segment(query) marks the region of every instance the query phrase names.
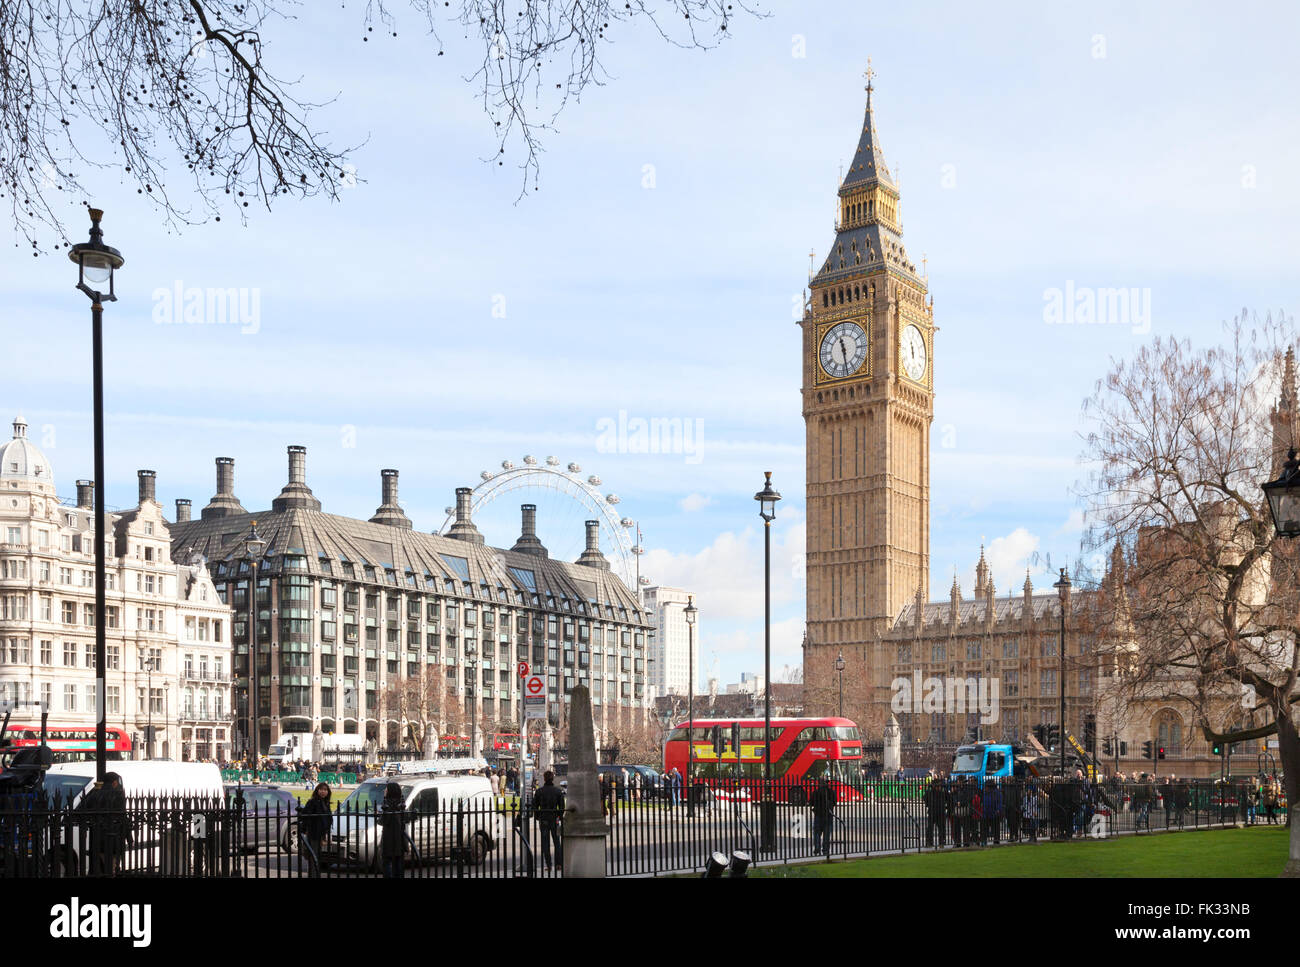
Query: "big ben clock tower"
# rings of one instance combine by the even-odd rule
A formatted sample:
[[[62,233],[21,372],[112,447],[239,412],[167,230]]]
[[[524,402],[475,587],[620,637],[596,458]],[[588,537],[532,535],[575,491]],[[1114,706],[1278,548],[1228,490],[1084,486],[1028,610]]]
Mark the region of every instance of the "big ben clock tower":
[[[840,651],[849,663],[843,680],[867,686],[846,691],[844,712],[869,730],[884,724],[864,721],[867,702],[879,709],[888,687],[878,640],[889,630],[903,606],[929,590],[929,440],[933,411],[934,321],[926,283],[907,256],[903,243],[899,190],[886,165],[874,126],[869,68],[865,117],[855,155],[838,191],[838,215],[831,249],[810,284],[810,302],[802,320],[802,404],[806,425],[807,597],[804,681],[812,687],[807,697],[817,704],[818,685],[827,686]]]

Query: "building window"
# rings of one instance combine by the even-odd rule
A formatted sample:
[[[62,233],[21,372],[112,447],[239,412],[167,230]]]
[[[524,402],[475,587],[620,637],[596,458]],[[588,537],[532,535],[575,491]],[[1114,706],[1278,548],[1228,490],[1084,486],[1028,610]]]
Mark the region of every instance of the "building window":
[[[75,684],[64,684],[63,706],[65,711],[76,711],[77,707],[76,688]]]
[[[63,665],[66,667],[75,667],[77,663],[76,660],[76,642],[64,642],[63,647]]]

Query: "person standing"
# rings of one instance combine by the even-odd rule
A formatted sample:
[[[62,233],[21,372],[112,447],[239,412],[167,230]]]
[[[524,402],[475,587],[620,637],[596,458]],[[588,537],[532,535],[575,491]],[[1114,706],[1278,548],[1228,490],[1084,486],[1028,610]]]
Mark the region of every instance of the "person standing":
[[[984,842],[990,839],[994,845],[998,845],[1000,841],[1000,833],[1004,804],[1004,799],[994,779],[990,778],[986,780],[982,800],[982,820],[981,841]]]
[[[937,846],[941,848],[945,845],[945,828],[948,796],[943,777],[937,776],[931,780],[922,797],[927,813],[926,846],[931,847]],[[937,829],[937,845],[935,834]]]
[[[560,825],[565,809],[565,798],[563,792],[554,785],[554,773],[548,770],[543,774],[544,783],[533,798],[533,809],[536,816],[541,834],[541,846],[544,868],[549,872],[552,868],[552,843],[554,844],[555,868],[563,871],[562,842],[560,835]]]
[[[829,860],[831,847],[831,829],[836,798],[834,790],[824,776],[819,778],[812,796],[814,847],[815,852],[822,852]]]
[[[299,810],[299,833],[300,845],[310,860],[312,876],[319,874],[323,843],[329,831],[331,816],[331,793],[329,785],[321,781],[315,788],[312,795]]]
[[[1019,842],[1020,838],[1021,812],[1021,797],[1023,786],[1023,772],[1018,772],[1004,782],[1001,789],[1008,830],[1008,837],[1011,842]]]
[[[400,785],[395,782],[388,782],[380,809],[379,823],[381,827],[381,853],[384,878],[404,878],[404,856],[406,844],[405,815],[403,796]]]

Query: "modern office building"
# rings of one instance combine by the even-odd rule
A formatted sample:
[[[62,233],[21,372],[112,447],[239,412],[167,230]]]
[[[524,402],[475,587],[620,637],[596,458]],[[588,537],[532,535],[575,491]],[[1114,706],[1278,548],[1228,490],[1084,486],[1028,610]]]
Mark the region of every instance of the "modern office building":
[[[652,648],[652,659],[651,681],[658,695],[687,694],[689,682],[694,679],[697,692],[700,687],[699,677],[700,625],[697,612],[694,662],[690,662],[690,639],[685,609],[693,596],[688,591],[671,587],[656,586],[643,589],[642,599],[655,631]]]
[[[612,726],[619,717],[645,716],[649,697],[646,664],[650,625],[633,592],[612,573],[599,547],[599,523],[586,522],[586,549],[575,563],[551,559],[535,532],[536,506],[523,504],[520,536],[509,549],[490,547],[471,519],[471,489],[457,489],[455,521],[443,535],[417,531],[398,501],[398,471],[383,469],[381,505],[368,521],[326,513],[306,482],[305,447],[289,446],[288,482],[266,511],[248,512],[234,495],[232,458],[217,458],[217,493],[194,520],[184,511],[171,531],[175,554],[205,559],[220,596],[232,605],[237,714],[244,734],[250,734],[247,696],[251,565],[244,545],[254,526],[267,545],[257,572],[258,713],[262,749],[285,732],[361,733],[382,748],[398,749],[430,732],[462,734],[472,715],[476,730],[516,731],[521,710],[519,661],[547,675],[552,719],[562,726],[569,693],[577,683],[590,686],[597,729]]]

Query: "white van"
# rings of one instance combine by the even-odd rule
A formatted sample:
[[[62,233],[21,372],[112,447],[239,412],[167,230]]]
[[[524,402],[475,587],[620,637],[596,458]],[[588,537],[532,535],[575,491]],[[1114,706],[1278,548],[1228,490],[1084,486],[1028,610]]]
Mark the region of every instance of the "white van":
[[[224,787],[219,767],[212,763],[155,761],[115,761],[106,764],[106,771],[115,773],[121,778],[123,790],[128,800],[138,797],[179,797],[224,800]],[[47,795],[59,794],[63,803],[75,807],[93,786],[96,775],[96,763],[92,761],[58,763],[51,765],[43,781]]]
[[[196,817],[192,811],[166,809],[171,799],[185,799],[196,805],[208,805],[220,810],[224,801],[224,789],[219,768],[213,763],[154,761],[118,761],[107,763],[107,771],[119,775],[128,803],[132,840],[120,862],[123,871],[162,872],[179,867],[181,851],[188,848],[190,837],[207,833],[200,815],[200,828],[193,828]],[[64,806],[77,807],[94,786],[97,766],[93,761],[54,763],[44,776],[44,788],[51,801],[57,795]],[[85,854],[90,845],[89,827],[75,821],[59,824],[52,841],[45,845],[45,854],[58,862],[65,876],[86,872],[89,859]],[[133,801],[145,797],[144,802],[157,808],[146,808],[143,813],[133,808]],[[191,824],[182,830],[177,823]]]
[[[410,849],[413,844],[421,862],[453,859],[457,842],[457,812],[463,811],[465,821],[460,831],[467,861],[476,865],[483,862],[505,833],[504,819],[497,810],[489,779],[481,775],[400,775],[395,777],[379,777],[362,782],[336,809],[322,859],[327,863],[354,864],[378,870],[381,865],[382,832],[375,820],[381,806],[388,782],[396,782],[402,789],[408,834],[407,861],[414,861],[418,856]]]

